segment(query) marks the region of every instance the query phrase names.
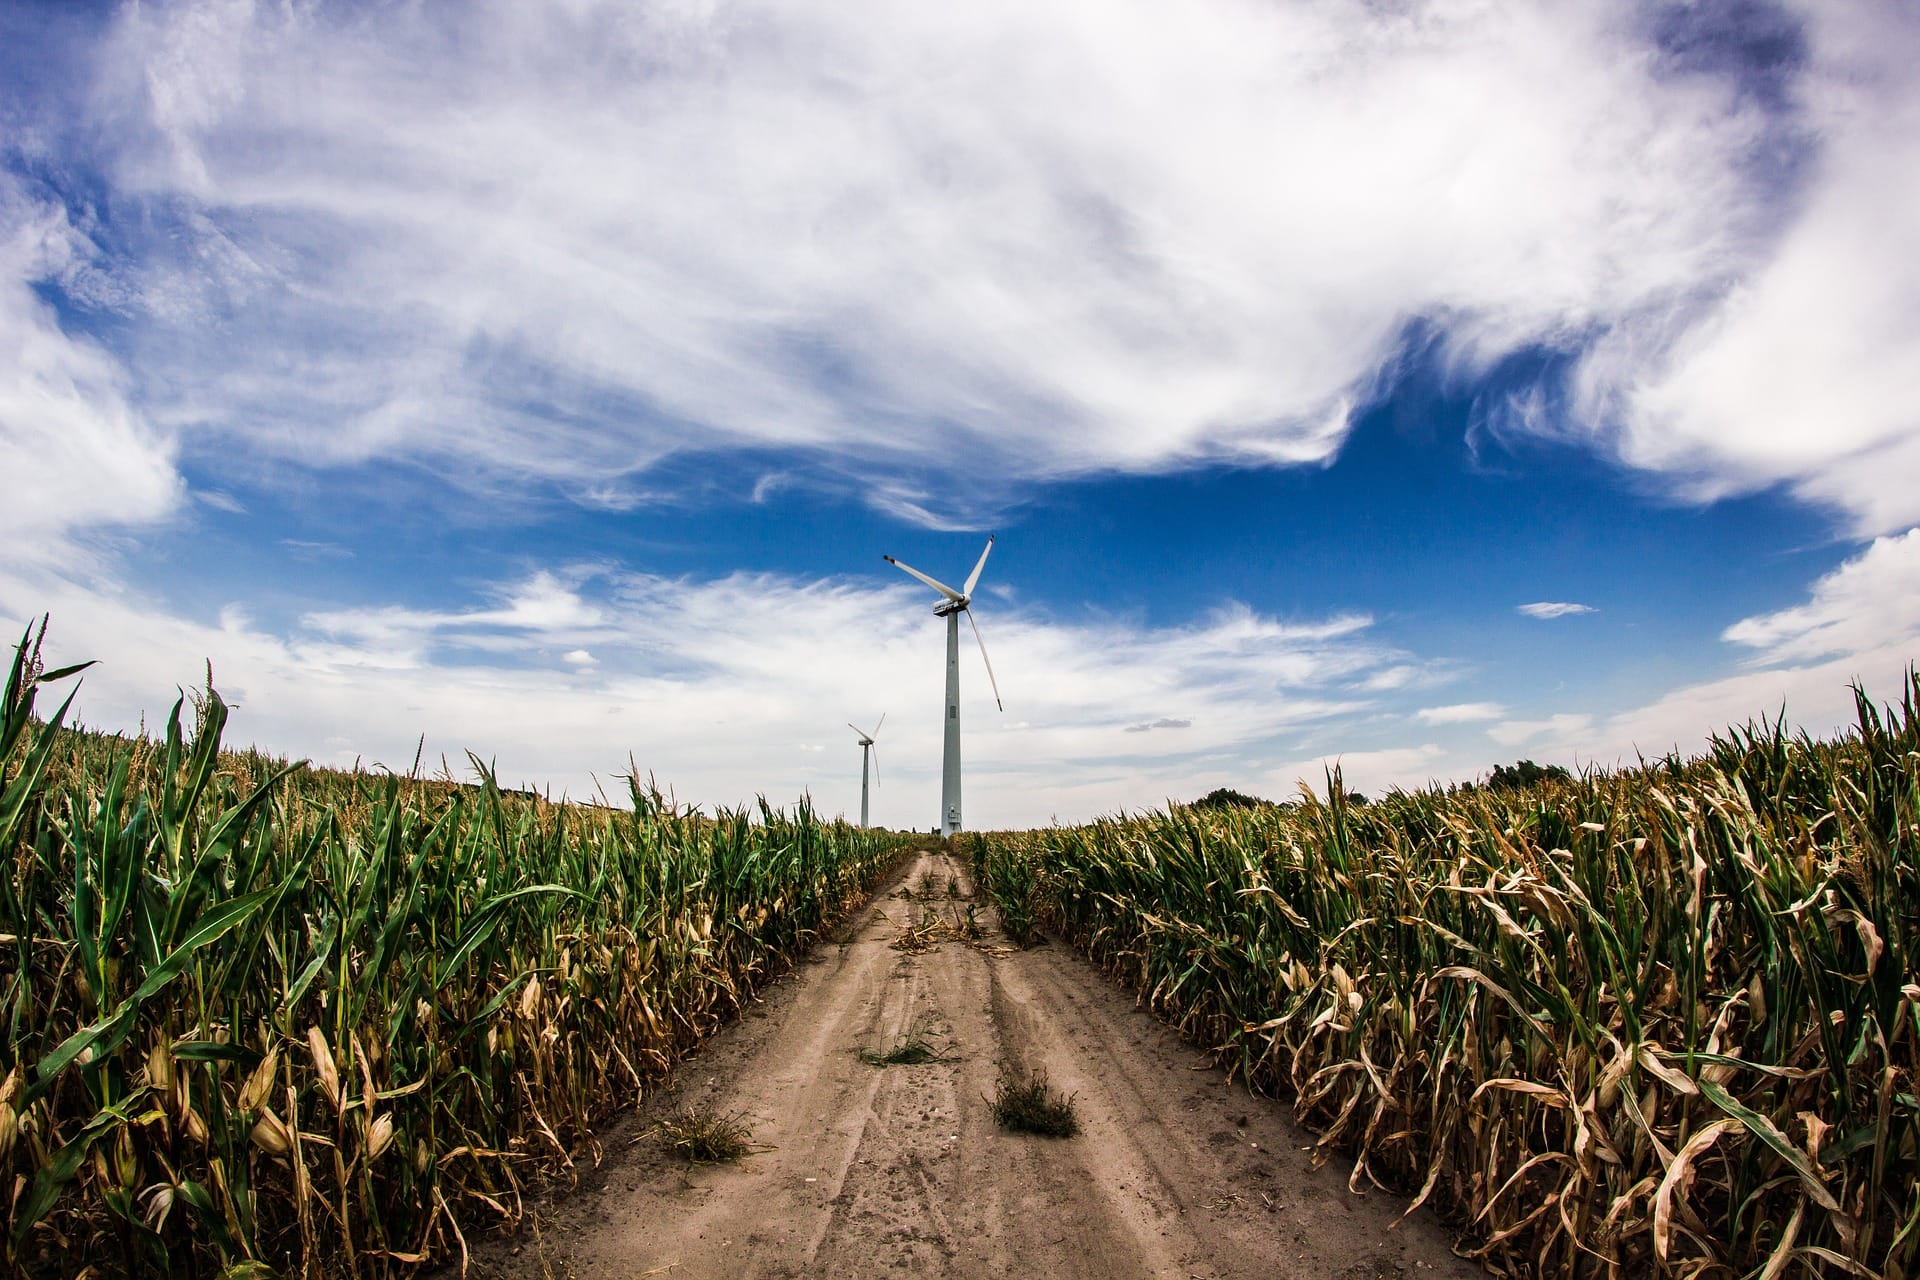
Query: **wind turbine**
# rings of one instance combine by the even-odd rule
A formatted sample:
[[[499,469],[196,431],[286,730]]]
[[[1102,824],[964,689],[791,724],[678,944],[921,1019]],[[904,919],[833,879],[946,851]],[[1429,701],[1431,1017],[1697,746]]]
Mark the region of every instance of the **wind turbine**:
[[[959,698],[958,621],[961,614],[966,614],[980,648],[997,706],[1004,710],[979,630],[969,608],[972,596],[995,539],[990,536],[963,589],[958,591],[890,556],[882,556],[886,561],[939,592],[944,599],[934,607],[934,614],[947,620],[947,652],[941,823],[943,835],[952,836],[961,829],[961,775]]]
[[[872,752],[879,729],[883,726],[886,715],[885,711],[871,734],[848,721],[848,727],[853,729],[859,737],[862,753],[862,795],[860,827],[865,828],[869,826],[869,807],[868,768],[870,755],[872,760],[874,783],[878,783],[877,754]]]

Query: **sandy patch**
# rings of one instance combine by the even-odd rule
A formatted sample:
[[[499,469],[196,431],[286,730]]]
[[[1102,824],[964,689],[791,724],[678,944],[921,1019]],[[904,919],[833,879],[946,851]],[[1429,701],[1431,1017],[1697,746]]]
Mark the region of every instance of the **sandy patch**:
[[[956,858],[923,854],[832,942],[824,943],[748,1015],[683,1067],[677,1080],[604,1137],[606,1156],[574,1192],[538,1209],[539,1230],[477,1249],[472,1274],[485,1277],[813,1277],[930,1276],[1459,1278],[1483,1274],[1452,1254],[1440,1225],[1424,1211],[1395,1226],[1406,1202],[1383,1194],[1353,1195],[1338,1163],[1315,1170],[1305,1150],[1313,1140],[1276,1104],[1236,1086],[1082,959],[1056,944],[1019,952],[944,936],[918,955],[888,945],[930,917],[962,924],[973,892]],[[766,1149],[735,1165],[687,1166],[645,1135],[654,1118],[687,1107],[739,1114]],[[1010,1135],[996,1128],[988,1104],[1004,1072],[1037,1072],[1073,1098],[1082,1132],[1069,1140]],[[918,1035],[950,1056],[924,1065],[874,1067],[858,1051],[883,1051]],[[926,880],[956,879],[959,896],[900,897]]]

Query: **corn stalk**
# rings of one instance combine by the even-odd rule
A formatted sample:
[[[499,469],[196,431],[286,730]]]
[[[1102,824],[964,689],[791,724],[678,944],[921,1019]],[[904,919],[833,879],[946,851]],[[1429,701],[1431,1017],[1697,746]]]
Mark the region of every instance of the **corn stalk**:
[[[1184,809],[982,840],[975,860],[988,869],[1022,858],[1028,875],[985,874],[985,884],[1021,886],[1016,905],[1082,948],[1254,1086],[1290,1097],[1297,1115],[1321,1132],[1319,1151],[1354,1155],[1353,1186],[1376,1183],[1435,1205],[1461,1229],[1468,1249],[1510,1276],[1914,1276],[1920,1269],[1920,1190],[1916,1190],[1920,913],[1920,676],[1911,672],[1903,705],[1881,711],[1859,694],[1857,728],[1835,742],[1814,742],[1771,722],[1729,731],[1704,755],[1510,793],[1469,788],[1402,794],[1352,807],[1335,770],[1324,796],[1252,811]]]
[[[867,891],[900,854],[898,837],[818,820],[809,810],[684,813],[632,777],[628,808],[583,807],[505,791],[475,758],[475,782],[321,771],[221,746],[228,709],[211,686],[176,704],[159,742],[63,729],[66,702],[44,722],[34,715],[36,695],[79,669],[43,673],[23,641],[8,684],[0,740],[0,939],[10,964],[0,978],[0,1166],[11,1171],[1,1263],[23,1275],[70,1275],[85,1267],[140,1275],[398,1275],[464,1255],[472,1231],[515,1223],[526,1183],[596,1157],[592,1129],[639,1096]]]

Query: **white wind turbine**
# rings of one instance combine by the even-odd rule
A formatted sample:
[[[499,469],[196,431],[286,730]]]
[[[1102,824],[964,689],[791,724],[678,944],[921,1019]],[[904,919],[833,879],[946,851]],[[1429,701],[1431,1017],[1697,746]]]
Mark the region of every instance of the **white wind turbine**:
[[[869,827],[869,808],[868,765],[871,757],[874,783],[878,784],[877,753],[872,750],[880,728],[884,725],[886,713],[885,711],[871,734],[848,721],[848,727],[853,729],[858,736],[862,750],[862,786],[860,827]]]
[[[1004,710],[979,630],[970,610],[971,599],[994,541],[991,535],[963,589],[958,591],[890,556],[883,557],[886,561],[939,592],[944,599],[934,607],[934,614],[947,619],[947,653],[941,822],[942,834],[952,836],[961,829],[961,784],[958,651],[958,621],[961,614],[966,614],[976,636],[997,705]]]

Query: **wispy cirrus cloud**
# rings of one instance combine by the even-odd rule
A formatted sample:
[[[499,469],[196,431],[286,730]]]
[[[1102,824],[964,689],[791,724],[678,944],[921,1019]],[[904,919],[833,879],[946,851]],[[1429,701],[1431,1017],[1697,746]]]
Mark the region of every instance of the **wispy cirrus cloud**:
[[[913,587],[746,572],[715,578],[661,577],[583,563],[538,570],[482,593],[466,607],[427,610],[395,606],[315,611],[288,628],[270,628],[236,605],[205,623],[128,592],[102,592],[54,575],[0,570],[0,625],[23,626],[27,610],[51,609],[58,652],[101,660],[86,676],[76,714],[95,725],[158,723],[179,686],[211,659],[217,687],[241,704],[235,738],[331,764],[410,762],[422,731],[428,759],[497,758],[505,779],[585,795],[633,758],[686,799],[737,805],[760,791],[786,802],[809,790],[829,812],[851,802],[858,758],[820,751],[822,729],[887,713],[888,774],[881,819],[905,826],[933,820],[939,787],[944,630]],[[1069,622],[1018,609],[997,609],[985,620],[1009,713],[997,713],[973,654],[962,679],[970,825],[1027,825],[1137,806],[1210,790],[1214,759],[1270,752],[1277,737],[1367,709],[1365,700],[1325,693],[1406,656],[1374,637],[1364,616],[1287,623],[1232,605],[1185,627],[1150,627],[1106,618]],[[1142,762],[1125,708],[1147,703],[1188,709],[1145,723],[1156,739],[1156,759]]]
[[[353,558],[354,553],[350,548],[331,542],[304,539],[282,538],[279,543],[293,559],[304,561],[314,561]],[[245,514],[243,510],[236,514]]]
[[[1860,536],[1896,532],[1920,521],[1920,497],[1906,480],[1920,471],[1920,280],[1920,91],[1910,70],[1920,59],[1920,21],[1909,6],[1794,4],[1808,48],[1806,68],[1793,84],[1800,127],[1812,150],[1794,209],[1728,292],[1678,330],[1621,331],[1597,346],[1581,374],[1579,408],[1595,422],[1620,424],[1620,454],[1630,464],[1687,476],[1696,497],[1751,490],[1783,482],[1803,497],[1843,512]]]
[[[122,7],[41,104],[0,103],[0,342],[0,470],[19,483],[0,520],[14,568],[80,561],[98,538],[173,520],[196,507],[239,517],[293,475],[395,460],[411,495],[456,504],[481,493],[508,518],[557,496],[604,517],[685,498],[659,472],[686,455],[752,454],[755,465],[719,488],[746,502],[814,484],[924,528],[963,528],[1025,487],[1081,474],[1326,461],[1345,441],[1354,411],[1392,385],[1410,324],[1463,380],[1522,355],[1568,370],[1482,412],[1489,429],[1583,441],[1701,499],[1777,485],[1838,510],[1863,538],[1918,521],[1920,221],[1915,21],[1899,4],[1617,7],[1497,2],[1094,4],[621,6],[581,0],[468,8],[186,3]],[[788,663],[825,655],[845,638],[803,623],[791,644],[758,620],[793,584],[751,575],[693,581],[583,567],[520,575],[458,608],[322,607],[276,631],[238,610],[198,623],[114,580],[108,553],[91,598],[66,585],[7,599],[86,620],[77,640],[137,667],[122,645],[152,624],[161,690],[210,654],[288,701],[280,743],[384,739],[402,712],[467,746],[496,730],[458,699],[538,722],[546,777],[578,777],[613,680],[668,724],[740,717],[726,681],[753,692],[787,741],[804,741],[824,693],[790,702]],[[1184,788],[1205,751],[1264,769],[1273,734],[1391,707],[1394,723],[1484,703],[1414,709],[1403,699],[1461,668],[1387,647],[1360,614],[1296,628],[1232,608],[1179,627],[1053,623],[1018,613],[994,642],[1046,677],[980,758],[1022,795],[1019,771],[1066,759],[1060,804],[1080,814],[1134,782]],[[1537,751],[1682,741],[1785,696],[1816,718],[1843,703],[1845,677],[1899,666],[1920,631],[1901,608],[1908,544],[1889,536],[1813,588],[1805,605],[1737,623],[1725,636],[1749,666],[1630,710],[1503,707],[1491,740]],[[799,776],[727,734],[656,747],[705,788],[720,748],[774,790]],[[1114,764],[1127,730],[1163,706],[1193,719],[1164,768]],[[1468,760],[1431,743],[1361,753],[1381,776]],[[813,584],[835,622],[869,622],[860,591]],[[89,683],[96,707],[140,708],[118,676]],[[1593,611],[1570,601],[1533,601],[1536,618]],[[367,721],[341,728],[348,693]]]
[[[1594,607],[1581,603],[1553,601],[1541,601],[1516,605],[1516,611],[1525,616],[1536,619],[1547,620],[1597,612]]]
[[[100,274],[122,314],[126,368],[164,432],[314,465],[413,456],[472,483],[529,471],[587,500],[642,491],[616,482],[672,454],[751,446],[803,451],[864,480],[885,509],[936,528],[993,499],[987,482],[1166,468],[1208,458],[1299,463],[1326,458],[1390,368],[1408,318],[1423,318],[1461,369],[1540,345],[1578,355],[1597,333],[1611,344],[1582,365],[1592,407],[1651,367],[1692,386],[1685,338],[1739,327],[1735,311],[1802,240],[1824,253],[1851,233],[1823,210],[1904,208],[1855,181],[1854,159],[1901,135],[1897,112],[1855,135],[1834,128],[1831,162],[1784,174],[1754,158],[1827,142],[1824,126],[1915,95],[1899,77],[1853,75],[1873,45],[1812,10],[1815,57],[1761,71],[1818,86],[1804,95],[1751,93],[1752,67],[1690,53],[1740,43],[1705,14],[1650,21],[1636,11],[1559,5],[1206,4],[1178,15],[1146,5],[798,6],[740,3],[651,9],[576,3],[363,12],[232,2],[125,8],[94,52],[84,110],[114,120],[113,147],[94,159],[153,234],[129,228]],[[1708,390],[1626,400],[1622,453],[1642,466],[1730,465],[1747,428],[1725,380],[1700,376]],[[1832,297],[1841,361],[1884,370],[1910,337],[1860,294]],[[1818,425],[1781,411],[1771,417],[1812,475],[1832,454]],[[1902,241],[1880,237],[1865,249],[1898,275]],[[1871,8],[1854,26],[1899,25],[1895,11]],[[1790,182],[1832,183],[1832,197],[1800,198]]]
[[[73,559],[75,536],[100,529],[148,524],[168,517],[186,493],[174,466],[175,448],[165,434],[151,429],[133,404],[133,380],[115,355],[100,344],[68,334],[54,308],[36,290],[36,285],[70,279],[95,249],[64,208],[32,194],[24,185],[0,172],[0,347],[9,353],[0,364],[0,465],[7,477],[7,494],[0,506],[0,537],[14,561]]]
[[[1906,675],[1920,656],[1920,529],[1899,536],[1883,537],[1812,584],[1805,603],[1743,619],[1726,628],[1722,638],[1743,657],[1735,673],[1681,684],[1642,705],[1609,712],[1570,711],[1535,720],[1501,722],[1487,731],[1495,742],[1508,746],[1525,745],[1563,763],[1593,762],[1610,765],[1700,749],[1710,734],[1755,718],[1785,714],[1789,723],[1821,736],[1846,728],[1855,718],[1853,687],[1858,682],[1873,699],[1899,699],[1906,692]]]
[[[1124,731],[1128,733],[1144,733],[1156,730],[1183,729],[1191,727],[1192,720],[1187,718],[1163,717],[1155,720],[1128,725]]]
[[[1588,739],[1595,720],[1592,715],[1581,713],[1563,713],[1537,720],[1513,720],[1500,722],[1487,729],[1487,736],[1495,742],[1507,747],[1513,747],[1548,736],[1560,742]],[[1588,750],[1594,749],[1589,741]]]
[[[302,620],[306,627],[327,637],[381,648],[417,653],[426,642],[435,640],[473,647],[518,647],[535,641],[556,642],[612,635],[610,613],[585,599],[578,590],[579,570],[564,577],[543,569],[523,581],[497,591],[494,607],[448,612],[394,606],[309,612]]]
[[[245,505],[233,495],[224,491],[211,489],[196,492],[192,495],[197,501],[210,508],[235,515],[247,515],[248,511]]]
[[[1346,752],[1290,761],[1266,772],[1267,799],[1289,799],[1304,790],[1324,796],[1333,770],[1338,769],[1345,788],[1367,794],[1377,794],[1391,788],[1415,789],[1446,777],[1450,771],[1447,751],[1437,743],[1426,743],[1418,745]]]
[[[941,15],[902,6],[733,4],[646,9],[578,2],[372,11],[210,1],[125,8],[61,68],[86,90],[25,100],[10,122],[45,169],[95,169],[122,215],[103,246],[73,228],[94,206],[0,165],[10,245],[0,269],[27,397],[67,407],[58,438],[128,500],[20,508],[50,529],[163,518],[178,498],[180,451],[232,479],[400,457],[497,498],[558,493],[613,512],[663,497],[636,477],[673,455],[764,448],[797,456],[899,518],[934,529],[974,523],[1021,482],[1225,459],[1254,464],[1322,461],[1342,444],[1353,408],[1391,384],[1405,326],[1417,319],[1460,374],[1542,348],[1567,357],[1574,377],[1488,411],[1496,429],[1586,440],[1703,498],[1784,482],[1873,534],[1914,524],[1920,364],[1920,226],[1910,188],[1920,168],[1920,25],[1898,4],[1650,8],[1501,3],[1203,5],[1177,16],[1150,6],[981,4]],[[112,339],[83,339],[29,303],[28,288],[50,288]]]
[[[1501,719],[1506,713],[1505,707],[1498,703],[1486,702],[1473,702],[1423,708],[1415,713],[1417,720],[1430,725],[1460,724]]]
[[[1743,620],[1725,630],[1724,639],[1752,651],[1754,664],[1777,665],[1867,654],[1890,647],[1897,652],[1911,647],[1920,635],[1920,529],[1899,536],[1877,539],[1865,551],[1815,583],[1805,604]]]
[[[1365,693],[1384,694],[1446,684],[1458,674],[1453,665],[1443,661],[1427,661],[1419,663],[1400,663],[1366,674],[1356,686]]]

